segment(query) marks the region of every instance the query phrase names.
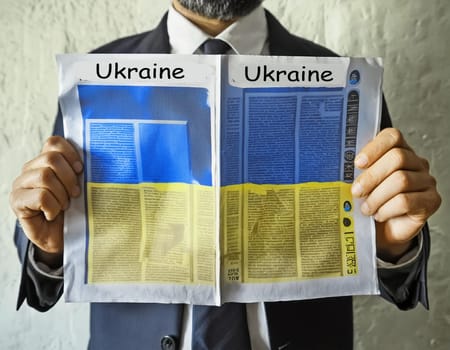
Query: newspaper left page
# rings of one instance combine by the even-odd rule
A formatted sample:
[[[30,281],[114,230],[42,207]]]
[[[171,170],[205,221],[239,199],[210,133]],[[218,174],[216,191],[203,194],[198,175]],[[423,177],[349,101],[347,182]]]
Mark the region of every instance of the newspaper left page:
[[[63,115],[65,136],[79,151],[84,163],[84,172],[81,180],[82,196],[73,201],[65,216],[64,239],[64,258],[65,300],[72,302],[146,302],[216,304],[220,303],[218,237],[218,189],[214,174],[216,158],[215,154],[216,64],[216,58],[208,56],[148,55],[92,55],[61,55],[57,57],[60,73],[60,104]]]

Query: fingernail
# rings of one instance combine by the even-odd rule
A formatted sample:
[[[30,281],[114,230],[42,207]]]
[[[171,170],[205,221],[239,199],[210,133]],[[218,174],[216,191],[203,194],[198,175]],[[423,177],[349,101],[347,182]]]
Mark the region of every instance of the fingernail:
[[[75,197],[79,196],[81,192],[80,188],[79,186],[75,186],[72,190],[72,196]]]
[[[73,165],[73,169],[74,169],[76,173],[80,173],[82,171],[83,167],[82,163],[78,161],[76,161]]]
[[[368,163],[368,159],[366,155],[364,154],[358,154],[355,159],[355,165],[359,168],[364,168]]]
[[[367,203],[365,201],[361,206],[361,212],[365,215],[369,215],[370,213],[370,209]]]
[[[360,197],[362,195],[363,191],[363,189],[361,185],[357,182],[355,182],[352,186],[351,191],[354,197]]]

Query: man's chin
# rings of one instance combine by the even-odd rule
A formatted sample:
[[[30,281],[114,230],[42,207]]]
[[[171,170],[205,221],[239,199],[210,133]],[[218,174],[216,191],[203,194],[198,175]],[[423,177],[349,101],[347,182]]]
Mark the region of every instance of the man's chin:
[[[247,15],[261,4],[263,0],[224,0],[220,1],[214,0],[177,0],[181,5],[187,9],[195,13],[204,17],[218,19],[226,21],[245,16]]]

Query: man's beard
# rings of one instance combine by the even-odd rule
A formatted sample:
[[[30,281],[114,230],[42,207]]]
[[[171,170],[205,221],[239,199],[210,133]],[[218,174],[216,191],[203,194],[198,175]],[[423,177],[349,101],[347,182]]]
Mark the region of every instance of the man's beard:
[[[245,16],[261,4],[263,0],[188,0],[178,0],[182,6],[191,11],[204,17],[225,20],[225,21],[234,19]]]

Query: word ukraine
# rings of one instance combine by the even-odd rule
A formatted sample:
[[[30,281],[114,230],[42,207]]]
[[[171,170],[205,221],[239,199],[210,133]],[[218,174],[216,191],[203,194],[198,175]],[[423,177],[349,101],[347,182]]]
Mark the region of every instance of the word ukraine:
[[[183,67],[170,67],[160,66],[156,63],[149,67],[132,67],[122,66],[116,62],[114,63],[107,63],[102,67],[100,63],[96,63],[96,74],[99,79],[120,79],[131,80],[136,79],[151,80],[166,79],[164,80],[179,79],[183,79],[185,76]]]
[[[332,71],[330,70],[307,69],[305,65],[298,69],[272,69],[265,65],[259,65],[252,67],[245,65],[244,70],[245,80],[252,82],[258,81],[267,82],[278,82],[282,81],[297,82],[332,82],[334,79]]]

